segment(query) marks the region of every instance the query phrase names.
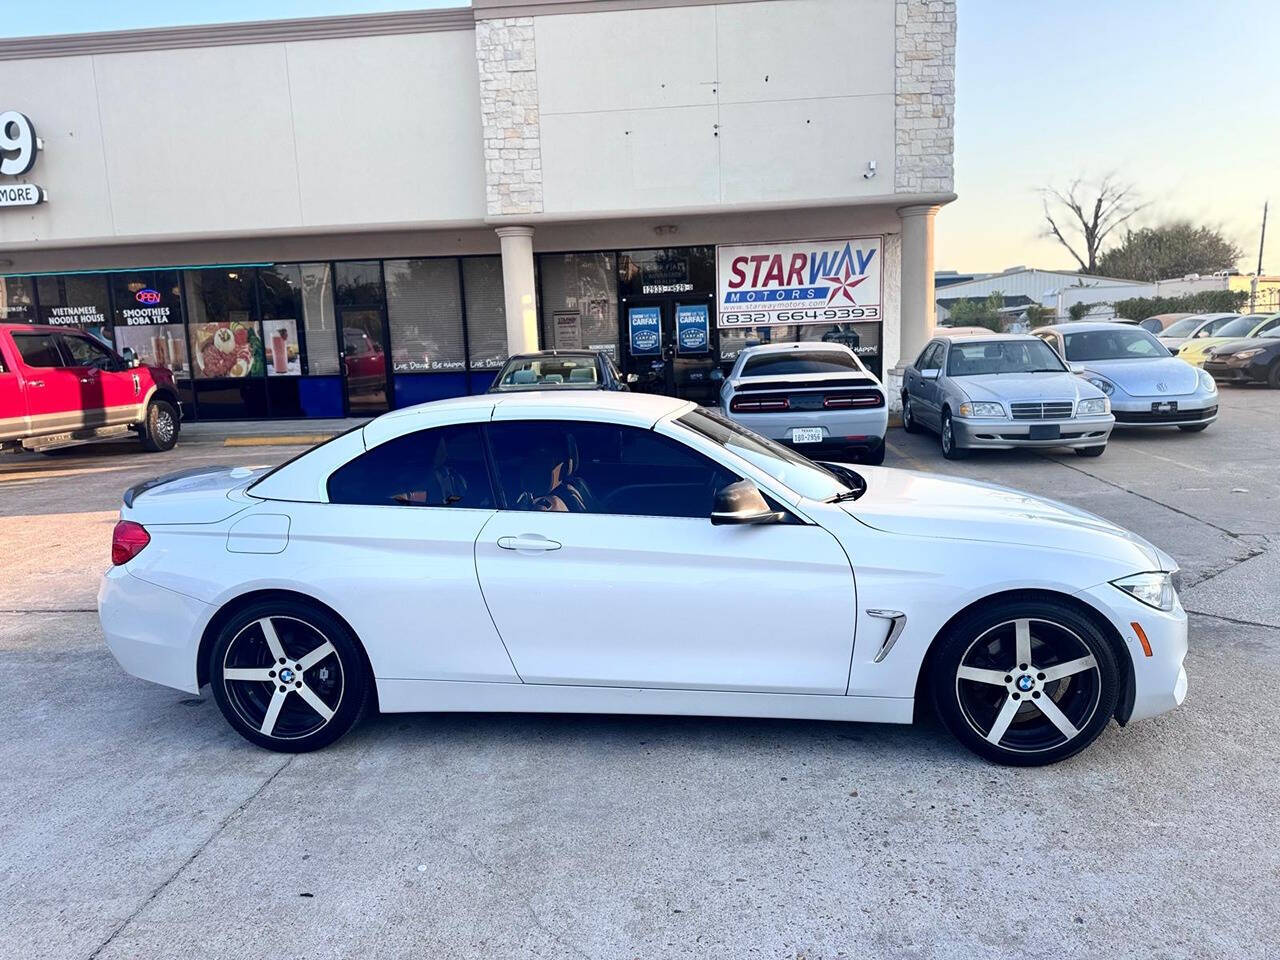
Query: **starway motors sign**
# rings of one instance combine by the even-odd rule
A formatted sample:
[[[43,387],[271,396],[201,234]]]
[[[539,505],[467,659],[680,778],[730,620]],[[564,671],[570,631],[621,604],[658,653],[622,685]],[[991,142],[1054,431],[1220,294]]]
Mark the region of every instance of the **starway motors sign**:
[[[840,240],[721,246],[717,248],[718,327],[723,328],[792,324],[879,321],[881,317],[881,237]]]

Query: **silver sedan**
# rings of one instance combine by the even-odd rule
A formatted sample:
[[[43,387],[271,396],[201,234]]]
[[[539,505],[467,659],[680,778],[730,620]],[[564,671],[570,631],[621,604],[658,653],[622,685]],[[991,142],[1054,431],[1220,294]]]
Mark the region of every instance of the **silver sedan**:
[[[1108,395],[1117,426],[1176,426],[1186,432],[1201,432],[1218,417],[1218,389],[1211,375],[1174,356],[1150,332],[1124,324],[1081,322],[1043,327],[1033,333],[1042,338],[1078,372]]]
[[[1104,450],[1115,421],[1105,393],[1075,374],[1044,341],[1034,336],[993,334],[985,336],[935,337],[903,372],[903,426],[909,433],[928,428],[939,433],[942,452],[947,459],[959,459],[975,448],[999,449],[1069,447],[1082,456],[1099,456]]]

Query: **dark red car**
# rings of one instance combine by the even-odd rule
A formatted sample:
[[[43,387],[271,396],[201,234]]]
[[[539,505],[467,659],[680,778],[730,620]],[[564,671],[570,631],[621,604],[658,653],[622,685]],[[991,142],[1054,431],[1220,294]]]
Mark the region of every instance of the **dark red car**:
[[[165,368],[140,365],[136,360],[122,358],[102,342],[76,329],[0,323],[0,450],[43,450],[137,432],[145,449],[156,452],[171,449],[176,443],[181,423],[181,405],[172,374]]]

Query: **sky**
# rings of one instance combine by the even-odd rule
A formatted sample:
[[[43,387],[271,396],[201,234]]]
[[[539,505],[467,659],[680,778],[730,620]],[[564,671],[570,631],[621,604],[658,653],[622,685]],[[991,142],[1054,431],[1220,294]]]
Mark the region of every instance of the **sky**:
[[[1280,69],[1277,65],[1280,12],[1278,0],[1221,0],[1213,4],[1178,0],[959,0],[955,150],[957,199],[938,216],[935,257],[937,268],[988,272],[1019,264],[1074,269],[1072,257],[1044,234],[1039,188],[1112,174],[1131,185],[1148,206],[1132,222],[1138,227],[1181,216],[1218,227],[1246,251],[1238,266],[1246,273],[1255,269],[1263,201],[1273,198],[1272,239],[1264,265],[1280,273]],[[0,37],[463,5],[456,0],[137,0],[127,4],[87,0],[44,0],[15,8],[0,19]]]

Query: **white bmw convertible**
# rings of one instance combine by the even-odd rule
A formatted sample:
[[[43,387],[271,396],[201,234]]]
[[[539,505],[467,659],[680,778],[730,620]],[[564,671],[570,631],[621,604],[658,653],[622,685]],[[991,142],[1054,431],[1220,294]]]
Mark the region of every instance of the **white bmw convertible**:
[[[383,415],[272,470],[212,468],[157,478],[127,490],[98,602],[108,645],[123,667],[138,677],[193,693],[208,685],[227,720],[244,738],[270,749],[304,752],[333,742],[370,710],[673,714],[800,718],[907,723],[927,699],[963,745],[996,762],[1048,764],[1085,748],[1113,718],[1125,725],[1181,704],[1186,690],[1187,621],[1174,590],[1175,561],[1144,540],[1084,511],[1003,488],[886,468],[820,465],[689,402],[654,396],[592,392],[487,395],[433,403]]]

